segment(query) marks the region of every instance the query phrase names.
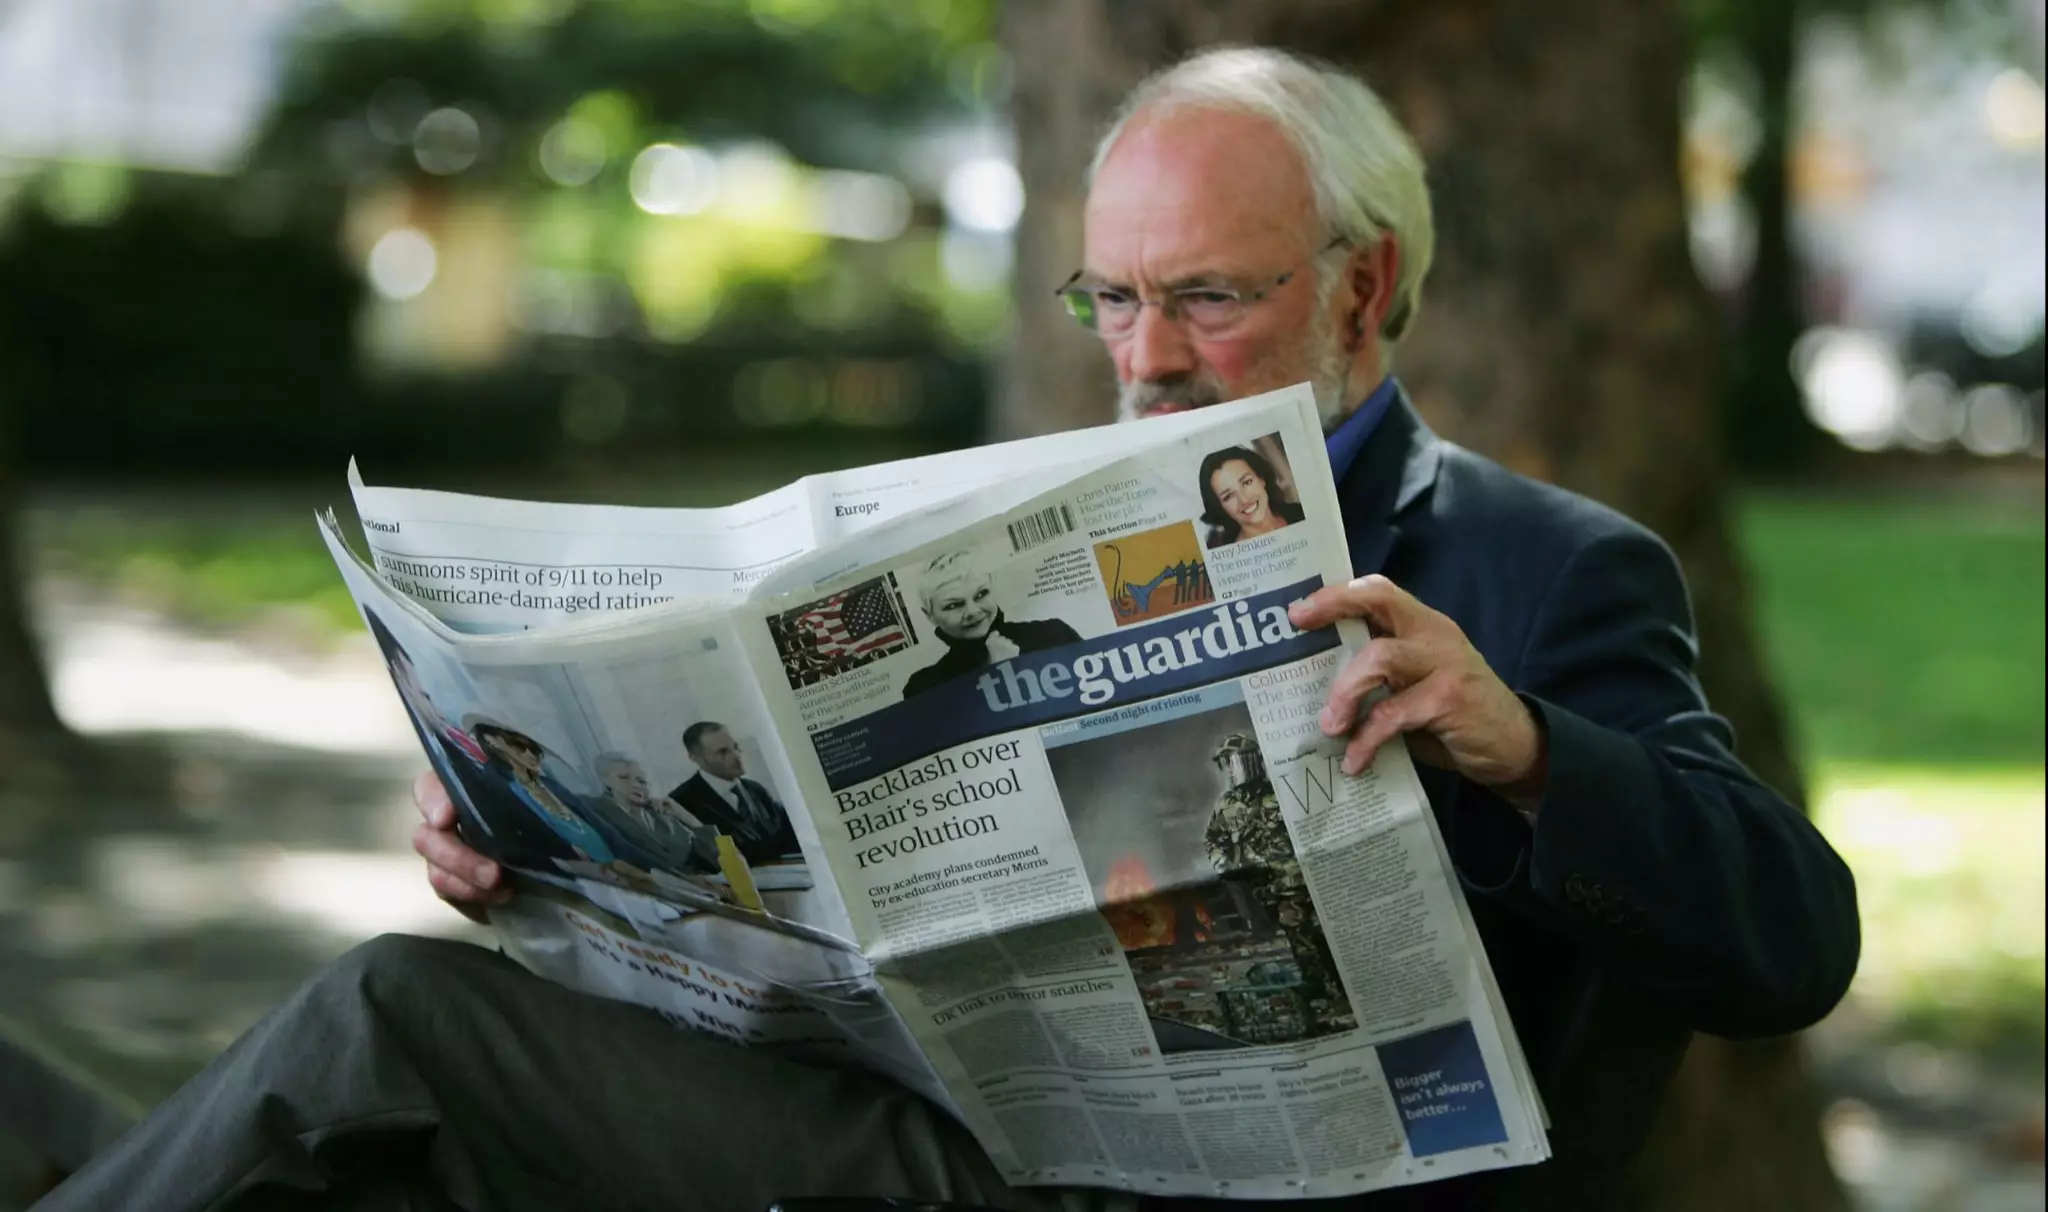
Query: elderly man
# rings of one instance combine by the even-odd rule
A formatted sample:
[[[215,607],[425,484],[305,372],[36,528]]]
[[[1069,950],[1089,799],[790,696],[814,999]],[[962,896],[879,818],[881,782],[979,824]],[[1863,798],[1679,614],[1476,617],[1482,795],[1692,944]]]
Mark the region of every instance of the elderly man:
[[[1377,98],[1354,80],[1266,51],[1201,56],[1144,84],[1100,146],[1087,203],[1083,265],[1062,295],[1112,356],[1127,417],[1191,408],[1308,380],[1320,399],[1358,580],[1321,591],[1296,609],[1302,627],[1362,615],[1378,636],[1341,672],[1322,720],[1357,767],[1392,736],[1406,735],[1554,1124],[1549,1163],[1362,1198],[1360,1208],[1591,1208],[1609,1204],[1692,1031],[1749,1037],[1797,1030],[1825,1014],[1843,993],[1857,960],[1858,926],[1850,874],[1809,823],[1734,758],[1728,729],[1701,701],[1686,591],[1671,555],[1655,537],[1608,510],[1509,473],[1431,436],[1388,376],[1389,350],[1417,317],[1433,237],[1422,163]],[[57,1206],[197,1206],[266,1184],[321,1191],[358,1182],[344,1160],[381,1157],[377,1182],[495,1196],[506,1206],[664,1206],[686,1193],[704,1207],[759,1208],[772,1196],[867,1193],[1045,1207],[1049,1192],[1005,1189],[973,1143],[940,1113],[869,1079],[779,1062],[669,1028],[652,1014],[573,995],[476,949],[397,940],[362,948],[260,1026],[56,1201]],[[442,896],[476,913],[506,897],[499,871],[459,844],[447,795],[423,779],[418,847]]]

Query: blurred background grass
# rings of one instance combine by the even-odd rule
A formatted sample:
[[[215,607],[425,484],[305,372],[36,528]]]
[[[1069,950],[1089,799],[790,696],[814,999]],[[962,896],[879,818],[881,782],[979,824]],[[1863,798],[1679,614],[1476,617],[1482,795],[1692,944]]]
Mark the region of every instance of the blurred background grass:
[[[1810,761],[1869,765],[2039,767],[2043,753],[2043,680],[2016,674],[2043,667],[2043,529],[2038,513],[1998,503],[1891,494],[1857,497],[1757,492],[1743,497],[1738,515],[1742,542],[1756,573],[1756,600],[1775,677],[1792,706],[1803,752]]]

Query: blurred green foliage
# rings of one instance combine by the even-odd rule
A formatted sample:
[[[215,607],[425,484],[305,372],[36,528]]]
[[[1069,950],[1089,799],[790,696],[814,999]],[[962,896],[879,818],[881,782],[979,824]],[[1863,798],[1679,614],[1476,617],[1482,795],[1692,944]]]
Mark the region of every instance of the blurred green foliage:
[[[461,104],[483,125],[484,151],[464,181],[544,185],[537,154],[546,129],[572,114],[594,124],[614,159],[661,138],[771,138],[809,163],[857,168],[877,129],[915,125],[1001,101],[1002,66],[993,44],[994,0],[403,0],[340,4],[302,43],[254,162],[257,166],[351,175],[366,167],[410,168],[412,127],[430,106]]]
[[[976,347],[997,333],[1007,296],[1000,290],[947,290],[927,221],[881,253],[831,241],[817,228],[816,169],[900,173],[916,139],[996,111],[1006,91],[1004,58],[994,44],[992,0],[684,0],[379,0],[342,6],[344,18],[304,39],[251,163],[251,173],[331,186],[310,196],[318,206],[397,186],[409,192],[413,222],[452,206],[449,195],[488,195],[512,206],[526,266],[625,285],[650,333],[663,340],[691,341],[716,321],[730,328],[901,328]],[[698,172],[734,177],[716,201],[653,214],[635,202],[649,168],[639,153],[657,145],[753,149],[718,170],[702,156]],[[455,115],[458,167],[436,166],[425,132],[437,113]]]
[[[160,612],[190,627],[224,631],[246,629],[278,610],[314,620],[336,638],[360,631],[361,619],[324,548],[318,542],[310,514],[283,510],[244,513],[230,519],[217,516],[141,515],[109,509],[31,510],[24,519],[26,545],[37,577],[76,584],[95,598]]]
[[[592,452],[788,444],[889,427],[954,442],[979,431],[988,351],[1007,319],[1007,239],[996,231],[958,232],[942,204],[948,172],[964,159],[996,153],[1007,66],[992,40],[993,0],[357,0],[307,9],[276,97],[244,165],[221,178],[144,172],[112,164],[52,162],[0,189],[0,406],[32,471],[329,466],[351,452],[379,463],[533,467]],[[803,407],[764,406],[765,370],[801,355],[823,388]]]

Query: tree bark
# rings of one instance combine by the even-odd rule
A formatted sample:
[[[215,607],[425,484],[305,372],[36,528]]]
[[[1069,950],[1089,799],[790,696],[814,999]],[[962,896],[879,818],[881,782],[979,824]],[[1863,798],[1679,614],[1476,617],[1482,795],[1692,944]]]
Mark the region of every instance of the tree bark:
[[[1733,4],[1735,49],[1756,74],[1759,143],[1742,177],[1742,193],[1748,204],[1756,235],[1754,261],[1736,300],[1737,329],[1731,352],[1730,387],[1726,400],[1727,439],[1738,469],[1783,475],[1811,464],[1822,450],[1823,434],[1809,419],[1792,368],[1792,352],[1805,323],[1805,308],[1791,230],[1791,139],[1793,127],[1793,86],[1800,5],[1788,0]]]
[[[1013,61],[1013,104],[1027,205],[1018,238],[1016,342],[998,398],[997,428],[1006,436],[1107,421],[1113,404],[1107,361],[1049,297],[1079,258],[1083,171],[1116,100],[1147,71],[1213,42],[1268,43],[1327,58],[1360,72],[1402,116],[1430,164],[1440,244],[1417,327],[1395,356],[1395,368],[1439,431],[1510,466],[1609,503],[1657,530],[1681,556],[1695,597],[1708,696],[1736,725],[1752,770],[1800,802],[1801,782],[1749,623],[1745,574],[1728,532],[1719,350],[1708,300],[1691,267],[1680,172],[1679,94],[1687,66],[1679,17],[1669,0],[1569,0],[1532,6],[1473,0],[1143,0],[1012,0],[1000,26]],[[1797,1041],[1740,1046],[1702,1038],[1687,1059],[1641,1167],[1637,1205],[1652,1210],[1732,1207],[1826,1209],[1847,1206],[1819,1138],[1816,1102]]]
[[[0,769],[7,773],[0,781],[0,841],[31,830],[46,813],[49,797],[69,788],[75,740],[54,711],[39,650],[25,611],[25,572],[15,543],[19,493],[10,415],[0,410]]]

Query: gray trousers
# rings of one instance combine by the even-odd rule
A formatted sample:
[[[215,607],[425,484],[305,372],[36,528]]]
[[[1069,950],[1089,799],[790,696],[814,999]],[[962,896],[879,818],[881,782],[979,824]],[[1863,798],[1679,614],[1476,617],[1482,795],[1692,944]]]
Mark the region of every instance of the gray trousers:
[[[642,1008],[575,993],[472,945],[388,935],[360,946],[314,977],[190,1082],[36,1206],[36,1212],[302,1208],[532,1210],[701,1208],[753,1212],[790,1197],[874,1195],[1017,1208],[1058,1206],[1053,1192],[1011,1191],[966,1131],[930,1104],[887,1081],[859,1072],[808,1066],[680,1029]]]

